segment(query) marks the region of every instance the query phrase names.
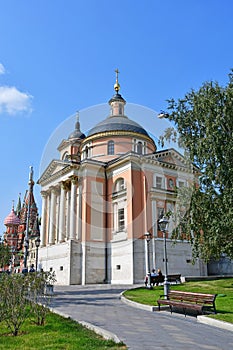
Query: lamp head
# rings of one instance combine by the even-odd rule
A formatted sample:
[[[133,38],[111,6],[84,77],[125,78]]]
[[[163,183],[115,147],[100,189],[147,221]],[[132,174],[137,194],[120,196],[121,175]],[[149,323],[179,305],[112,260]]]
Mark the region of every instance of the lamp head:
[[[39,248],[41,240],[40,239],[38,235],[37,238],[35,240],[35,244],[37,248]]]
[[[161,231],[163,232],[167,231],[168,226],[169,222],[168,218],[165,216],[163,216],[159,221],[159,226]]]
[[[149,242],[151,238],[151,234],[148,232],[147,231],[144,235],[147,241],[148,242]]]

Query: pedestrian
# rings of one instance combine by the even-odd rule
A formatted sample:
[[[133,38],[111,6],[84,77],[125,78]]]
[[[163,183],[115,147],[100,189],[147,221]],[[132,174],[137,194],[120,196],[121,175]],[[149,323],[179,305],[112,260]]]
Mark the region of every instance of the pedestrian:
[[[29,272],[35,272],[34,265],[33,263],[30,268]]]

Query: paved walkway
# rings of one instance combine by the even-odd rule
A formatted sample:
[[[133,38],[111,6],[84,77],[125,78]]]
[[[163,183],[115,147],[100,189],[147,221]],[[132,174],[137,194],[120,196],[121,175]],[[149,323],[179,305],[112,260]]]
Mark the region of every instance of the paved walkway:
[[[187,350],[191,349],[216,350],[220,349],[225,350],[233,349],[233,332],[204,324],[199,323],[195,317],[180,315],[176,313],[171,314],[167,311],[153,312],[135,308],[124,303],[120,300],[120,293],[127,288],[132,288],[132,286],[94,285],[90,286],[55,286],[55,296],[52,302],[52,308],[57,312],[63,315],[68,316],[77,321],[83,321],[96,327],[105,330],[106,334],[109,332],[116,335],[116,340],[119,339],[125,343],[129,349],[137,350],[166,349]]]

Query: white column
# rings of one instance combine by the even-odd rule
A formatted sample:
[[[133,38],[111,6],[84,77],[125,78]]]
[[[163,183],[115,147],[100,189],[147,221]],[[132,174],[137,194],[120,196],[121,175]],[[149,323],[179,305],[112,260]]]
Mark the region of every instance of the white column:
[[[147,225],[147,198],[146,183],[146,176],[144,171],[143,181],[143,185],[144,193],[143,192],[144,200],[144,210],[143,208],[144,212],[144,232],[145,234],[148,230]]]
[[[157,215],[156,200],[153,200],[152,203],[152,237],[152,268],[156,268],[156,262],[155,245],[155,237],[157,237]]]
[[[66,229],[65,227],[66,233],[66,239],[68,240],[70,237],[70,231],[69,233],[70,229],[70,191],[69,189],[66,193]]]
[[[82,242],[82,280],[81,284],[84,285],[86,284],[86,242]]]
[[[75,176],[71,181],[71,191],[70,210],[70,239],[75,239],[76,237],[76,223],[77,205],[77,179]]]
[[[77,239],[81,239],[82,233],[82,185],[80,184],[78,188],[78,235]]]
[[[144,239],[145,245],[145,261],[146,271],[146,275],[148,274],[149,268],[148,253],[148,244],[146,239]]]
[[[56,224],[56,193],[55,189],[52,189],[51,192],[50,210],[50,215],[49,220],[50,218],[49,225],[49,238],[48,243],[50,244],[54,244],[55,240]]]
[[[117,211],[118,209],[118,203],[114,203],[113,206],[113,230],[115,233],[118,229],[118,219],[117,221],[118,215]]]
[[[45,191],[41,191],[42,201],[42,209],[41,226],[41,234],[40,232],[41,245],[42,247],[46,245],[46,233],[47,211],[47,193]]]
[[[59,214],[59,233],[58,238],[59,242],[63,242],[65,238],[65,209],[66,191],[66,186],[63,182],[61,185],[60,203]]]
[[[60,207],[60,190],[58,194],[57,192],[56,203],[56,220],[55,237],[55,243],[58,243],[59,241],[59,225],[60,219],[59,221]]]

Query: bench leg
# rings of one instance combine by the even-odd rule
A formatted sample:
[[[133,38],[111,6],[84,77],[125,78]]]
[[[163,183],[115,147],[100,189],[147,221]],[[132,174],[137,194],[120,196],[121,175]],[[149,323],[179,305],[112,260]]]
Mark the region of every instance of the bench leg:
[[[186,308],[183,308],[183,312],[184,312],[186,318]]]

